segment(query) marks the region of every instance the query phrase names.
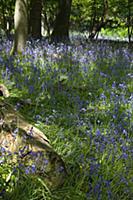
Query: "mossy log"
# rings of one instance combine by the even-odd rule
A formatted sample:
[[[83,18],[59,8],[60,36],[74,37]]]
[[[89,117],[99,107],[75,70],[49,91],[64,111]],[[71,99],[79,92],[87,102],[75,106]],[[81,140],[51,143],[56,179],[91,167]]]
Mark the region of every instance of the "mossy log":
[[[10,162],[13,163],[21,163],[22,168],[23,168],[26,172],[27,166],[29,170],[28,173],[29,173],[42,176],[48,185],[53,187],[57,187],[62,185],[64,181],[67,174],[66,171],[64,163],[60,156],[55,152],[50,144],[48,139],[44,134],[44,133],[34,126],[26,121],[22,115],[15,110],[13,106],[3,99],[1,99],[0,102],[0,148],[7,152],[11,154],[10,158]],[[2,95],[6,94],[10,94],[6,92],[4,94],[2,90],[3,89],[2,85],[0,85],[0,91]],[[29,168],[34,165],[34,172]],[[1,155],[1,150],[0,153]]]

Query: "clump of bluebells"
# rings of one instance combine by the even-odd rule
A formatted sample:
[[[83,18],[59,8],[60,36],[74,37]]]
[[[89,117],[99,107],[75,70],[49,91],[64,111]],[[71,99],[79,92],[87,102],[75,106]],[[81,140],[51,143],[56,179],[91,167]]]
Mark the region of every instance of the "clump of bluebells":
[[[21,159],[23,155],[23,149],[18,152],[18,153],[16,152],[12,153],[4,148],[5,147],[0,147],[0,198],[5,197],[3,196],[7,193],[5,192],[12,192],[14,188],[20,182],[19,179],[21,179],[22,180],[25,176],[25,174],[35,174],[36,170],[36,168],[34,164],[25,166],[25,165],[21,163]],[[15,157],[18,158],[18,162],[15,161]],[[13,159],[14,157],[14,161],[13,163]],[[11,161],[12,159],[12,163]]]
[[[0,198],[1,198],[6,194],[4,193],[13,189],[10,189],[14,186],[17,181],[18,177],[17,174],[18,176],[18,166],[10,162],[10,160],[12,156],[12,154],[4,148],[2,147],[0,147]]]
[[[133,149],[132,145],[133,139],[132,134],[133,128],[133,54],[129,47],[119,45],[119,47],[104,43],[87,43],[82,40],[73,40],[70,45],[61,44],[57,46],[48,43],[44,40],[40,41],[27,43],[27,48],[23,55],[14,57],[9,57],[9,52],[11,45],[11,41],[2,41],[0,48],[0,52],[1,80],[11,85],[12,93],[12,98],[9,100],[15,105],[19,105],[19,109],[24,115],[28,115],[29,118],[35,121],[36,125],[43,129],[50,139],[54,147],[63,157],[70,175],[64,186],[65,189],[60,189],[60,196],[54,191],[54,199],[62,199],[66,195],[70,199],[102,199],[123,199],[127,200],[132,199],[133,177]],[[31,168],[27,167],[26,174],[35,169],[33,165]],[[20,101],[20,96],[23,101]]]

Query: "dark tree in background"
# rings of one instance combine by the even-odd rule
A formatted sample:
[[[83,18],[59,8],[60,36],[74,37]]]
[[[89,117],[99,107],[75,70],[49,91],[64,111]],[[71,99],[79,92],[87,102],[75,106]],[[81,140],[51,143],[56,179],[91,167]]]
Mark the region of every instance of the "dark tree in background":
[[[105,27],[108,22],[108,0],[104,0],[102,1],[101,16],[98,16],[97,11],[97,2],[98,1],[94,0],[92,4],[92,8],[93,12],[92,17],[90,30],[89,33],[90,31],[89,37],[90,39],[94,39],[97,35],[98,37],[98,33],[102,30],[101,29]]]
[[[128,0],[127,5],[128,14],[127,17],[127,21],[128,35],[128,39],[130,44],[133,32],[133,14],[132,16],[133,12],[133,9],[132,11],[133,7],[133,2],[132,4],[131,0]]]
[[[40,39],[41,37],[41,21],[42,5],[42,0],[31,0],[31,5],[30,3],[31,8],[30,13],[29,28],[29,32],[31,36],[35,39]]]
[[[6,30],[7,25],[5,13],[5,9],[4,0],[1,0],[1,9],[2,7],[1,12],[3,20],[3,29]]]
[[[58,11],[55,22],[53,30],[51,37],[51,40],[57,42],[68,41],[69,39],[69,23],[71,10],[72,0],[59,0],[59,4]]]
[[[4,30],[4,34],[5,33],[7,37],[10,37],[10,34],[13,28],[13,20],[14,10],[15,0],[10,0],[4,1],[6,0],[0,0],[0,29]]]

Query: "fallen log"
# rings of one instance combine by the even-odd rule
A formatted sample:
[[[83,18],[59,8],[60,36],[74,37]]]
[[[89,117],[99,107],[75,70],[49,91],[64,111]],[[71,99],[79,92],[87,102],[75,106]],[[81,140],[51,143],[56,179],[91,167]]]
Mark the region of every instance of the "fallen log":
[[[24,171],[29,174],[39,175],[42,176],[48,185],[53,187],[57,187],[62,185],[64,181],[67,174],[64,162],[61,158],[53,149],[47,137],[37,128],[33,125],[27,122],[21,114],[14,109],[13,105],[9,104],[5,99],[0,99],[0,148],[6,152],[11,154],[10,159],[10,163],[20,163]],[[9,94],[7,89],[4,85],[0,85],[0,95],[8,98]],[[0,153],[1,155],[1,150]],[[34,166],[34,171],[33,169]]]

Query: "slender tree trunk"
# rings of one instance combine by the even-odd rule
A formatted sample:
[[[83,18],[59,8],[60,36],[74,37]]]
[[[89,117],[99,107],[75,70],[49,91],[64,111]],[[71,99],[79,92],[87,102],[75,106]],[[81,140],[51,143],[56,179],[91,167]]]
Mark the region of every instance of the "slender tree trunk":
[[[34,39],[38,39],[41,38],[41,21],[42,5],[42,0],[31,0],[31,5],[30,20],[30,34]]]
[[[131,16],[131,4],[130,0],[128,0],[128,6],[127,4],[128,10],[128,15],[127,19],[128,33],[128,40],[130,44],[131,42],[131,40],[133,28],[133,23],[132,25],[133,21],[133,18]]]
[[[100,22],[96,22],[96,14],[97,16],[96,9],[96,0],[94,0],[94,9],[95,7],[94,12],[94,14],[93,21],[90,34],[89,37],[90,39],[94,39],[97,34],[101,31],[101,28],[105,27],[108,22],[108,0],[103,0],[103,13],[101,18],[102,19],[98,21]]]
[[[15,33],[14,42],[11,52],[11,54],[20,53],[22,53],[24,50],[26,45],[27,33],[28,28],[27,15],[27,0],[16,0],[15,9],[14,19]]]
[[[3,21],[3,27],[6,32],[6,20],[5,13],[4,4],[3,0],[1,0],[2,13]]]
[[[94,37],[93,34],[93,30],[96,23],[97,11],[97,4],[96,0],[93,0],[92,5],[92,10],[91,23],[89,33],[89,37],[90,39]]]
[[[45,10],[44,17],[44,23],[46,24],[47,30],[47,34],[49,38],[50,36],[50,26],[47,18],[47,14]]]
[[[59,0],[59,11],[56,17],[54,28],[51,36],[51,40],[57,42],[68,41],[69,39],[69,22],[71,10],[72,0]]]

